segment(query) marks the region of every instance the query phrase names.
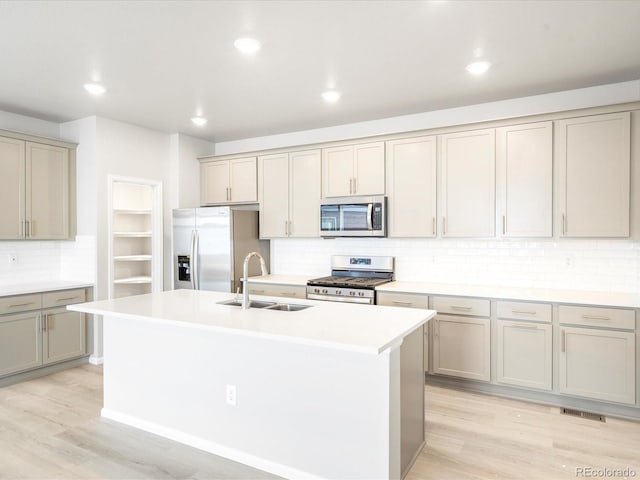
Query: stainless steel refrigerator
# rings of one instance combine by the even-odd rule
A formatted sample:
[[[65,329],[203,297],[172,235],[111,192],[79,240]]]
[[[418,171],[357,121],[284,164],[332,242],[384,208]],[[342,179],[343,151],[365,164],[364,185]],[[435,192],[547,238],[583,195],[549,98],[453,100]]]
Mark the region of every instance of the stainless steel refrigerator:
[[[244,258],[249,252],[258,251],[269,266],[269,241],[258,239],[258,216],[257,207],[234,207],[224,206],[222,207],[208,207],[173,210],[173,239],[174,288],[210,290],[229,292],[236,292],[241,285],[242,267]],[[260,275],[259,263],[255,259],[250,262],[249,276]]]

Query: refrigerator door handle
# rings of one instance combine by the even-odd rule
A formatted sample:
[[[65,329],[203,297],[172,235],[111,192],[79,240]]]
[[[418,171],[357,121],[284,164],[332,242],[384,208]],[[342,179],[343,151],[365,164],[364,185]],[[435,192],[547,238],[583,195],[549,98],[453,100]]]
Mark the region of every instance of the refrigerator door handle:
[[[191,242],[190,263],[191,284],[191,288],[195,290],[199,289],[198,288],[197,281],[197,230],[192,230]]]

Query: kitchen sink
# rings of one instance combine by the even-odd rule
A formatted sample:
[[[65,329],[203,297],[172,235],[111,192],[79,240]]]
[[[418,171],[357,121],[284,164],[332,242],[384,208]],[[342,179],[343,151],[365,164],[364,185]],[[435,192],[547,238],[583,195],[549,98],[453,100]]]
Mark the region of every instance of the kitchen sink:
[[[252,300],[248,303],[250,308],[266,308],[272,306],[277,306],[276,302],[258,301]],[[232,300],[228,300],[217,302],[218,304],[234,306],[242,306],[242,300],[230,299]]]
[[[296,311],[303,310],[307,308],[311,307],[311,305],[291,304],[282,304],[278,303],[271,306],[265,307],[266,310],[292,311]]]

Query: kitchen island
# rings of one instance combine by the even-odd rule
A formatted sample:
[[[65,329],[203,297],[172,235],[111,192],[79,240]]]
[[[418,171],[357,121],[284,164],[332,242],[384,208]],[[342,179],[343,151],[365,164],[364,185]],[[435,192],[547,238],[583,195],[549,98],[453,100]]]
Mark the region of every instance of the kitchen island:
[[[401,478],[424,444],[423,326],[436,312],[428,310],[293,300],[311,307],[296,312],[252,308],[247,310],[219,303],[233,298],[233,294],[186,290],[165,292],[69,306],[74,310],[104,316],[104,401],[102,416],[289,478]],[[251,297],[255,300],[284,301],[280,298]]]

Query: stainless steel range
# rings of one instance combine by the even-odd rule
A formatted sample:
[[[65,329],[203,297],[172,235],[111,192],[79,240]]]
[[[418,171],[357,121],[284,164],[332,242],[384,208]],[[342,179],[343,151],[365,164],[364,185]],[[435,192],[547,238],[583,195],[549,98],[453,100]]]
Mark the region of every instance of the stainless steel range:
[[[353,303],[376,304],[375,287],[392,281],[394,276],[394,257],[378,256],[349,256],[333,255],[331,259],[331,276],[312,279],[307,282],[307,299],[334,301]]]

